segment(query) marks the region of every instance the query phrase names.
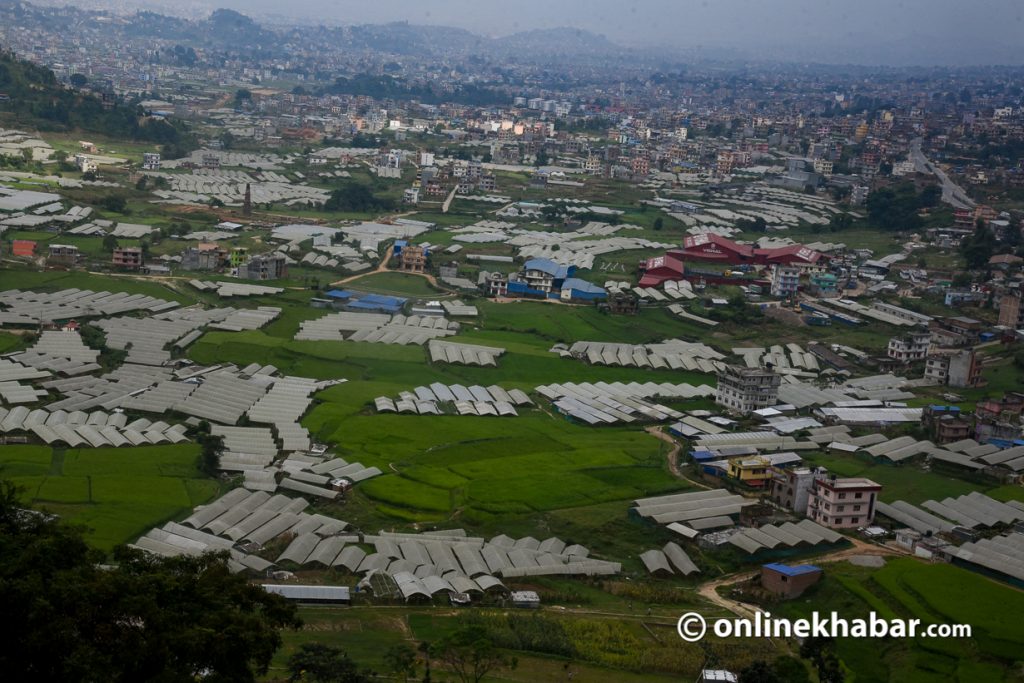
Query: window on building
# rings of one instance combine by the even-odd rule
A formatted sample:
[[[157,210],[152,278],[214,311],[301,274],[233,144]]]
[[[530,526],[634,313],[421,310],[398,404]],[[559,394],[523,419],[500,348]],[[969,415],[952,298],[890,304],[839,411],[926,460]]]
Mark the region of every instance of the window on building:
[[[859,523],[859,517],[852,517],[851,519],[851,523],[855,523],[853,524]]]

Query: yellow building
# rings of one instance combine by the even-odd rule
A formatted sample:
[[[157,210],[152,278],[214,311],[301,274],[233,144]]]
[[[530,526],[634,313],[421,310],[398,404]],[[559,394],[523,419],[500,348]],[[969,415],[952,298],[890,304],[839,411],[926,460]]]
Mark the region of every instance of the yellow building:
[[[728,476],[749,486],[756,487],[764,486],[772,477],[771,470],[772,463],[769,458],[761,456],[745,456],[729,460]]]

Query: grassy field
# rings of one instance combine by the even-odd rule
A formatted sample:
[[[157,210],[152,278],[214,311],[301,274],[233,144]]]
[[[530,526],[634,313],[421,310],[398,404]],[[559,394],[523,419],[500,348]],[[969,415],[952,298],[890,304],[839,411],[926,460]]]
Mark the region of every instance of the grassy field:
[[[813,610],[823,613],[835,611],[843,618],[865,618],[871,610],[886,618],[919,618],[924,623],[961,623],[971,625],[973,632],[971,639],[838,639],[836,652],[850,672],[847,682],[901,681],[919,682],[958,681],[964,682],[1018,680],[1024,645],[1024,636],[1016,616],[1024,606],[1024,593],[1006,587],[964,569],[946,564],[928,564],[908,558],[888,560],[885,567],[875,570],[845,564],[827,565],[825,578],[800,599],[771,605],[772,614],[793,618],[807,618]]]
[[[911,462],[900,466],[870,463],[865,457],[840,454],[808,453],[802,455],[805,460],[816,465],[826,467],[829,471],[845,477],[867,477],[884,486],[879,498],[886,503],[901,499],[913,504],[919,504],[929,499],[940,500],[950,496],[955,497],[968,493],[973,490],[985,491],[987,487],[934,471],[925,471]]]
[[[183,304],[190,304],[196,301],[193,290],[181,281],[173,281],[173,287],[152,279],[145,280],[128,277],[114,277],[78,271],[43,271],[12,269],[0,269],[0,291],[14,289],[50,292],[71,288],[86,289],[97,291],[115,291],[147,295],[167,300],[173,300]]]
[[[497,643],[518,661],[515,668],[492,672],[484,681],[555,681],[640,683],[646,681],[694,680],[707,652],[701,647],[678,642],[671,617],[631,615],[613,616],[605,612],[576,614],[547,610],[535,612],[456,611],[449,608],[414,608],[399,610],[384,608],[335,609],[307,607],[299,610],[305,625],[298,631],[284,631],[285,646],[277,652],[266,680],[284,680],[287,658],[301,643],[316,642],[342,647],[360,666],[372,668],[385,678],[389,673],[384,654],[390,647],[403,642],[416,649],[421,642],[434,643],[469,620],[493,633]],[[773,658],[772,644],[730,641],[709,646],[714,657],[741,666],[759,657]],[[434,661],[431,668],[433,680],[452,680],[442,663]],[[423,677],[424,661],[420,659],[416,679]]]
[[[11,445],[0,448],[0,473],[23,488],[25,501],[89,528],[88,539],[103,551],[132,540],[148,529],[169,519],[179,517],[195,506],[209,501],[218,491],[217,483],[204,477],[194,468],[199,446],[190,443],[162,446],[63,450],[40,446]]]
[[[370,274],[348,283],[345,287],[369,292],[413,298],[435,297],[444,293],[433,288],[427,280],[422,276],[396,272],[383,272]]]
[[[518,418],[481,418],[375,414],[371,400],[434,382],[491,385],[527,390],[555,381],[664,381],[714,384],[713,377],[696,373],[590,366],[549,352],[552,342],[594,339],[642,342],[679,336],[682,326],[662,310],[645,311],[638,319],[603,315],[594,309],[530,303],[501,305],[480,302],[482,315],[454,339],[506,347],[497,369],[429,364],[425,348],[362,343],[293,341],[291,337],[301,321],[327,312],[295,306],[263,332],[208,333],[190,348],[189,356],[197,362],[272,363],[286,373],[323,378],[345,378],[351,381],[319,393],[316,404],[303,422],[317,438],[334,443],[340,456],[384,469],[385,475],[358,486],[343,515],[367,528],[418,525],[466,526],[480,533],[553,534],[585,544],[631,566],[637,552],[662,541],[654,531],[626,519],[631,499],[684,488],[666,471],[664,444],[634,427],[597,429],[575,425],[551,411],[545,400],[533,408],[522,408]]]

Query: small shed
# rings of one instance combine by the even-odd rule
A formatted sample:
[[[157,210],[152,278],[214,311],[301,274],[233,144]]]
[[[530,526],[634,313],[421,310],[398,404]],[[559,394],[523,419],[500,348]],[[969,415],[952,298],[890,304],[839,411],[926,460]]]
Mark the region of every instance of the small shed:
[[[534,591],[515,591],[511,593],[511,600],[514,607],[535,609],[540,607],[540,596]]]
[[[822,568],[811,565],[804,565],[790,566],[774,563],[762,565],[761,580],[762,587],[772,593],[785,598],[794,598],[800,596],[811,586],[820,580],[823,574]]]

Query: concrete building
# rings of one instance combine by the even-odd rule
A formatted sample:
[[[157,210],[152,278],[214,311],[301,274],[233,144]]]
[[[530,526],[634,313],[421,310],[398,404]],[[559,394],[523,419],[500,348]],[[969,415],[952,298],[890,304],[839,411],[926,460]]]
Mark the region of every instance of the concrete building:
[[[922,412],[922,426],[927,430],[932,441],[937,444],[953,443],[971,437],[971,425],[961,417],[961,410],[958,406],[932,405],[926,407]]]
[[[620,291],[615,291],[610,293],[607,301],[608,311],[613,314],[630,315],[636,315],[639,310],[639,297],[630,292]]]
[[[143,155],[142,168],[145,170],[159,170],[161,163],[161,155],[157,153],[144,152]]]
[[[773,467],[769,494],[772,501],[786,509],[801,513],[806,511],[810,490],[814,480],[814,470],[805,467],[789,468]]]
[[[53,266],[74,267],[78,262],[80,255],[78,247],[73,245],[51,244],[48,249],[47,264]]]
[[[890,339],[887,350],[887,356],[902,363],[909,363],[924,360],[927,356],[930,348],[931,336],[930,332],[917,332]]]
[[[399,266],[399,270],[403,272],[416,273],[421,273],[425,272],[427,257],[427,251],[421,246],[405,246],[401,250],[398,256]]]
[[[811,586],[818,582],[823,575],[822,569],[812,565],[787,566],[787,565],[771,563],[762,566],[761,577],[761,587],[777,596],[789,599],[799,597]]]
[[[268,255],[257,255],[250,257],[248,261],[238,267],[238,276],[243,279],[254,280],[273,280],[286,277],[288,272],[286,256],[279,254],[270,254]]]
[[[874,481],[864,478],[838,478],[834,475],[816,474],[808,499],[807,516],[813,521],[831,528],[857,528],[870,524],[874,519],[877,497],[882,487]]]
[[[999,313],[998,324],[1015,330],[1024,328],[1024,300],[1020,291],[1016,291],[1007,294],[1001,297],[999,307]]]
[[[116,268],[128,270],[139,270],[143,265],[143,253],[141,247],[119,247],[113,250],[112,259],[112,265]]]
[[[781,381],[781,377],[768,369],[752,368],[730,365],[726,365],[718,374],[718,383],[715,395],[715,402],[733,412],[748,414],[752,411],[773,406],[778,403],[778,392]]]
[[[222,267],[227,257],[227,252],[215,243],[200,243],[197,247],[187,247],[182,253],[181,267],[186,270],[215,271]]]
[[[525,262],[523,270],[509,277],[507,291],[509,295],[550,297],[557,296],[565,279],[572,276],[576,270],[575,266],[565,266],[546,259],[530,259]]]
[[[799,287],[799,280],[802,270],[798,267],[779,264],[772,265],[771,292],[772,297],[786,298],[796,294]]]
[[[963,349],[958,351],[946,350],[933,353],[927,357],[924,376],[938,383],[958,388],[976,387],[980,384],[982,367],[980,360],[973,349]]]

